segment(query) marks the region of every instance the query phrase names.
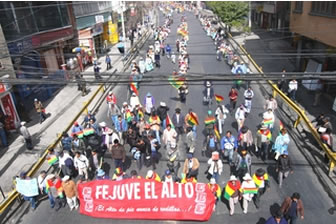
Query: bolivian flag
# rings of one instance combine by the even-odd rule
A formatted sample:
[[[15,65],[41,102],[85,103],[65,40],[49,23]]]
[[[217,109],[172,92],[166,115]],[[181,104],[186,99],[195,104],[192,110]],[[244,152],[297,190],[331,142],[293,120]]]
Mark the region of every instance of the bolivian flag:
[[[218,103],[224,100],[224,97],[216,94],[214,95],[217,102]]]
[[[214,128],[214,132],[218,140],[220,140],[220,136],[219,132],[217,128],[217,125],[215,125]]]
[[[179,89],[184,83],[185,79],[181,77],[175,77],[173,76],[168,79],[168,80],[171,85],[177,89]]]
[[[133,81],[130,85],[131,90],[138,96],[139,94],[136,86],[134,82]]]
[[[55,155],[51,155],[47,160],[48,164],[51,166],[55,164],[58,160],[57,156]]]
[[[188,118],[188,123],[191,125],[198,125],[199,123],[197,117],[192,113],[194,112],[190,112]]]
[[[170,124],[171,126],[171,128],[175,129],[175,127],[171,120],[169,115],[167,113],[166,121],[166,125]]]
[[[92,128],[86,128],[86,130],[85,128],[83,132],[84,136],[87,136],[95,133],[94,129]]]
[[[234,189],[240,189],[240,185],[239,181],[236,181],[236,186],[233,186],[232,182],[229,181],[226,186],[225,188],[225,192],[224,197],[225,199],[229,200],[231,196],[235,193],[236,190]]]
[[[205,123],[206,125],[213,124],[217,121],[216,120],[215,117],[209,117],[205,119]]]

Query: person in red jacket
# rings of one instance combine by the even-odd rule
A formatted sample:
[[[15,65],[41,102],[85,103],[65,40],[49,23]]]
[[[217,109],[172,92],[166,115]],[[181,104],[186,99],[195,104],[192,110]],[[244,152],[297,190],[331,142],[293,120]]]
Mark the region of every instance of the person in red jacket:
[[[233,86],[230,91],[228,97],[229,95],[230,101],[230,108],[232,112],[236,107],[236,105],[238,97],[238,92]]]
[[[302,220],[304,219],[304,210],[302,201],[300,198],[300,194],[296,192],[290,197],[286,197],[281,206],[281,212],[283,212],[284,216],[287,221],[290,220],[289,224],[295,224],[298,217]]]

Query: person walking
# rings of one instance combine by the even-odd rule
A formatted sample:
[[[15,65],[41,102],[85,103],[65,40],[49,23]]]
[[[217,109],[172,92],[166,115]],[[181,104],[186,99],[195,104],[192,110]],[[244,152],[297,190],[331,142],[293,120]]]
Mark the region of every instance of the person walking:
[[[232,175],[226,185],[225,188],[224,198],[229,201],[229,205],[230,211],[229,213],[231,217],[234,214],[235,204],[237,204],[239,199],[241,198],[240,187],[241,189],[241,184],[239,180],[233,175]]]
[[[109,55],[107,53],[105,60],[107,66],[106,70],[108,70],[112,68],[111,61],[111,59]]]
[[[169,154],[173,153],[171,151],[175,150],[175,149],[177,146],[177,132],[171,126],[171,124],[168,124],[166,128],[165,130],[164,128],[162,139],[164,144],[165,144],[168,155]]]
[[[304,209],[302,200],[300,198],[300,194],[297,192],[296,192],[290,197],[286,197],[283,202],[280,209],[283,213],[285,217],[285,219],[290,221],[289,224],[295,224],[297,220],[298,216],[302,221],[304,218]]]
[[[33,148],[31,136],[30,132],[29,132],[27,127],[25,126],[26,122],[24,121],[21,122],[20,132],[22,136],[23,136],[25,141],[26,147],[28,150],[32,150]]]
[[[267,99],[264,107],[264,109],[268,110],[270,109],[274,112],[277,108],[278,107],[277,102],[273,97],[274,96],[270,96],[268,100]]]
[[[125,167],[123,167],[126,157],[126,152],[123,146],[120,144],[118,139],[115,139],[113,143],[114,143],[112,147],[110,148],[111,156],[114,161],[115,165],[115,168],[119,168],[118,167],[123,169]]]
[[[284,217],[283,218],[283,213],[279,210],[280,211],[276,211],[275,214],[266,221],[265,224],[288,224],[288,223]]]
[[[256,141],[255,139],[256,145],[256,151],[263,161],[264,161],[269,158],[268,156],[269,150],[269,146],[272,139],[272,135],[270,130],[265,125],[261,125],[259,129],[256,134]]]
[[[266,125],[268,129],[270,129],[271,132],[273,132],[275,117],[274,113],[271,108],[268,108],[266,112],[263,113],[263,122],[262,120],[263,125]]]
[[[120,115],[118,115],[118,118],[115,124],[115,129],[117,132],[119,136],[120,144],[124,145],[124,138],[125,134],[128,129],[128,125],[125,119]]]
[[[224,157],[228,157],[228,160],[231,167],[233,164],[233,155],[234,151],[236,151],[238,147],[237,139],[233,136],[231,131],[227,131],[226,135],[222,137],[221,142],[221,146],[223,161],[224,159]]]
[[[76,151],[75,154],[74,162],[74,166],[78,172],[78,173],[80,176],[84,176],[86,181],[88,180],[88,175],[89,161],[86,156],[81,153],[80,151]]]
[[[254,93],[251,87],[249,86],[247,90],[246,89],[244,93],[245,101],[245,105],[247,113],[249,114],[251,110],[252,104],[252,98],[254,97]]]
[[[296,98],[296,93],[298,88],[298,84],[296,80],[294,79],[290,81],[288,87],[288,91],[290,99],[294,100],[295,102]]]
[[[207,162],[209,166],[208,171],[209,176],[215,179],[218,184],[219,178],[223,170],[223,165],[222,160],[220,160],[219,156],[219,152],[215,151],[216,152],[212,152],[211,158]]]
[[[159,117],[161,121],[161,125],[164,130],[166,127],[167,115],[169,110],[169,106],[168,108],[165,102],[160,102],[160,106],[157,109],[157,114]]]
[[[252,149],[251,150],[253,143],[253,138],[251,130],[246,126],[243,126],[240,131],[238,136],[239,144],[242,148],[247,150],[247,151],[251,153]]]
[[[269,189],[269,177],[265,170],[261,168],[258,168],[252,178],[258,189],[258,191],[254,198],[255,205],[258,210],[260,206],[260,199],[262,195],[266,192],[266,189]]]
[[[158,152],[159,144],[157,138],[154,137],[155,134],[153,132],[153,134],[148,136],[150,144],[151,154],[149,158],[150,158],[152,167],[154,171],[156,169],[156,165],[159,161],[159,157]]]
[[[245,107],[243,106],[245,105],[242,105],[238,108],[237,109],[235,114],[235,118],[237,122],[237,131],[239,132],[243,126],[244,124],[244,122],[246,118],[247,111]]]
[[[249,173],[245,173],[241,187],[241,190],[243,202],[243,213],[246,214],[247,214],[248,210],[248,203],[252,200],[254,196],[257,192],[257,188],[250,174]]]
[[[218,106],[215,112],[216,118],[217,118],[218,126],[219,131],[220,135],[222,134],[224,125],[225,124],[225,120],[227,117],[228,112],[229,114],[229,110],[224,106],[226,105],[218,105]]]
[[[49,174],[46,178],[46,192],[49,196],[49,199],[51,208],[54,208],[56,203],[56,208],[55,208],[57,212],[61,207],[65,207],[66,203],[64,199],[64,195],[62,185],[62,180],[58,177],[57,177],[53,174]]]
[[[77,199],[77,189],[76,185],[74,181],[69,178],[71,177],[67,175],[62,178],[62,187],[64,191],[65,197],[71,212],[74,209],[78,210],[79,206]]]
[[[210,190],[214,196],[216,201],[216,205],[217,203],[220,199],[222,194],[220,185],[216,183],[216,182],[215,178],[210,178],[210,183],[209,181],[208,186]]]
[[[278,158],[276,171],[278,172],[278,180],[279,188],[283,187],[282,186],[283,179],[288,177],[289,173],[289,172],[293,173],[292,164],[290,157],[286,154],[283,154]]]
[[[182,172],[183,174],[186,178],[193,177],[197,179],[198,172],[200,164],[197,158],[192,155],[191,153],[187,153],[187,158],[186,158],[183,166],[183,170]]]
[[[237,160],[235,165],[236,167],[236,175],[240,178],[238,179],[243,179],[244,175],[251,172],[251,167],[252,161],[251,156],[246,149],[242,149],[244,150],[241,150],[240,154],[238,154]]]
[[[180,135],[184,133],[184,126],[183,128],[184,122],[184,117],[181,113],[181,109],[176,107],[175,112],[172,117],[172,122],[178,135]]]
[[[40,125],[47,117],[46,113],[45,115],[45,110],[41,102],[42,101],[39,101],[36,97],[34,100],[34,106],[36,110],[36,111],[39,115],[40,118],[39,119]]]
[[[100,69],[101,69],[97,64],[95,61],[94,65],[94,69],[93,67],[95,79],[98,80],[103,78],[100,76]]]
[[[287,129],[285,128],[283,128],[279,133],[278,137],[276,138],[275,142],[272,147],[272,151],[273,149],[275,153],[275,159],[278,160],[279,156],[282,154],[288,154],[288,148],[290,141],[289,134],[288,136]]]
[[[230,109],[231,113],[235,110],[238,97],[238,92],[233,86],[230,91],[228,97],[229,95],[230,103]]]

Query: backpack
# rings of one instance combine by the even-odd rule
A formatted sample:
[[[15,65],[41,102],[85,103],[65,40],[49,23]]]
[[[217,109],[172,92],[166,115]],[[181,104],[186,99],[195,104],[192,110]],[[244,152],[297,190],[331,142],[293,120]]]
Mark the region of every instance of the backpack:
[[[65,165],[65,166],[70,168],[74,167],[74,164],[72,159],[70,158],[69,158],[64,161]]]

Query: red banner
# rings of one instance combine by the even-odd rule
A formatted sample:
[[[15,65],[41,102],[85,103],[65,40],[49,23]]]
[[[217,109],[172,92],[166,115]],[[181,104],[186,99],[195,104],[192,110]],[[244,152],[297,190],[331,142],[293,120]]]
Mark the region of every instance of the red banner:
[[[207,221],[211,216],[215,202],[215,198],[206,184],[202,183],[188,183],[184,184],[176,183],[164,183],[142,179],[126,179],[121,181],[103,180],[97,180],[85,183],[79,184],[78,188],[80,203],[80,213],[90,216],[101,218],[128,219],[144,219],[167,220],[190,220]]]

